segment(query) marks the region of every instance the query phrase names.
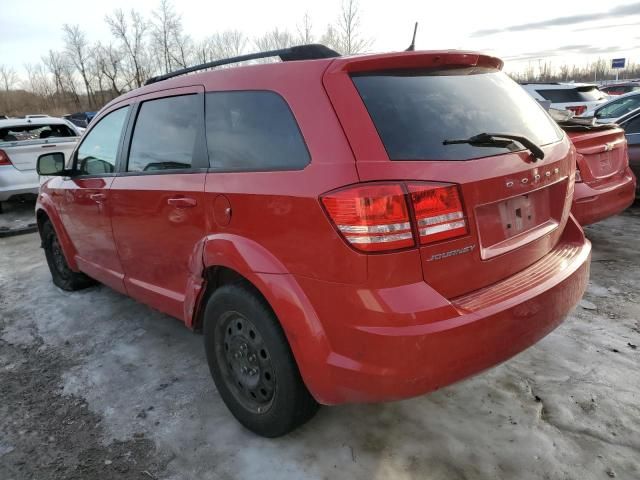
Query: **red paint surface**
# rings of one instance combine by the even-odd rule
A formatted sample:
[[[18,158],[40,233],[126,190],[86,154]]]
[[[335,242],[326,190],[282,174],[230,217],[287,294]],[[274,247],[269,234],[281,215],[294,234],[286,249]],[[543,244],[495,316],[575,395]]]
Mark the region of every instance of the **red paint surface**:
[[[106,110],[147,98],[197,91],[268,89],[278,92],[289,104],[307,144],[312,162],[301,171],[224,173],[208,172],[150,175],[121,175],[99,179],[53,178],[43,186],[38,206],[52,219],[72,268],[86,271],[95,278],[195,327],[208,267],[226,267],[242,275],[262,293],[280,320],[304,379],[314,397],[324,404],[397,399],[430,391],[494,365],[531,345],[559,324],[581,296],[587,283],[590,245],[569,213],[574,187],[575,150],[567,139],[545,147],[545,160],[534,164],[524,151],[462,162],[390,162],[367,112],[349,78],[349,72],[390,68],[469,65],[501,66],[499,59],[463,52],[408,52],[397,54],[249,66],[191,75],[157,83],[131,92],[111,103]],[[367,254],[350,247],[338,233],[320,204],[320,195],[348,185],[374,181],[437,182],[458,184],[469,229],[465,236],[390,253]],[[533,204],[536,216],[512,230],[513,209]],[[100,200],[90,199],[95,192],[106,195]],[[535,275],[523,275],[530,268]]]

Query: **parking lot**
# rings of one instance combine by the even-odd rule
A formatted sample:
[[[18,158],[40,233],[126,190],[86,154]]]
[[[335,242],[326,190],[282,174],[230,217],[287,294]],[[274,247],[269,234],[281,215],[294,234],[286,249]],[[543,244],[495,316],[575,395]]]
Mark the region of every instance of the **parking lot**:
[[[189,332],[179,322],[102,286],[70,294],[52,286],[37,233],[0,238],[0,440],[0,478],[5,480],[29,478],[220,479],[242,478],[483,479],[590,479],[609,478],[636,479],[640,477],[640,349],[640,258],[637,241],[640,236],[640,205],[585,230],[594,247],[590,285],[582,302],[563,325],[538,344],[499,367],[430,395],[395,403],[324,408],[309,424],[282,439],[264,440],[240,428],[219,398],[207,369],[200,335]]]

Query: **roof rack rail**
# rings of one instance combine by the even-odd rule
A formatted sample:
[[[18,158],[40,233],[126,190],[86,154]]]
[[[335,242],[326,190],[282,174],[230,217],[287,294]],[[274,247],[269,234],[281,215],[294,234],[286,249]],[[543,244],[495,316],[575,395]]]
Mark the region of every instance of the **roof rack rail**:
[[[283,61],[308,60],[340,57],[339,53],[321,44],[307,44],[287,48],[267,51],[237,56],[205,63],[185,68],[150,78],[145,82],[145,86],[151,84],[178,76],[201,70],[245,61],[273,57],[279,57]]]

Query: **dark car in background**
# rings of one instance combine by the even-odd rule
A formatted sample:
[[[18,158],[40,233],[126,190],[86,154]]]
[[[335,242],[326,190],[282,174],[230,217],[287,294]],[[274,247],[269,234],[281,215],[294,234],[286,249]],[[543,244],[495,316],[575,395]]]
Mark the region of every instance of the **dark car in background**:
[[[63,118],[67,119],[77,126],[82,128],[86,128],[97,112],[94,111],[90,112],[79,112],[71,114],[64,115]]]
[[[640,175],[640,108],[617,119],[616,121],[625,131],[625,135],[627,140],[629,156],[629,165],[637,179]],[[640,190],[637,184],[636,187],[636,197],[640,197]]]

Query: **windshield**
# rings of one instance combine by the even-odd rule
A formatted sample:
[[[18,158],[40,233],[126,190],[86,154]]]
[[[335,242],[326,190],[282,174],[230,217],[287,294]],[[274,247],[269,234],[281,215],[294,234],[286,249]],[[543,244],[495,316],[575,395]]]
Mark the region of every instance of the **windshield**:
[[[482,147],[466,144],[444,145],[445,140],[466,138],[482,133],[509,133],[527,137],[538,145],[546,145],[561,140],[561,131],[540,105],[504,73],[495,69],[477,68],[458,68],[449,70],[397,72],[383,72],[353,76],[353,81],[376,127],[391,160],[464,160],[502,154],[509,150],[500,146]]]

